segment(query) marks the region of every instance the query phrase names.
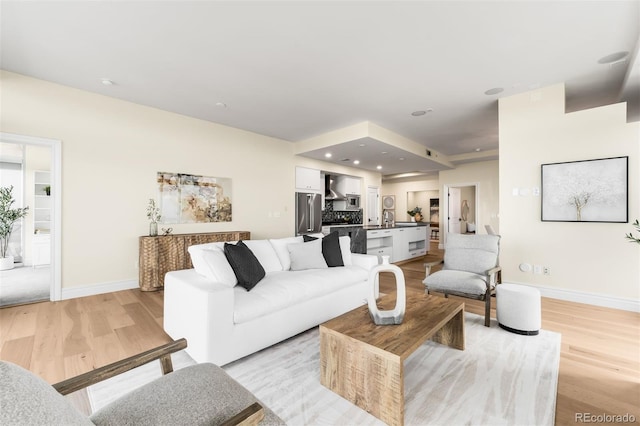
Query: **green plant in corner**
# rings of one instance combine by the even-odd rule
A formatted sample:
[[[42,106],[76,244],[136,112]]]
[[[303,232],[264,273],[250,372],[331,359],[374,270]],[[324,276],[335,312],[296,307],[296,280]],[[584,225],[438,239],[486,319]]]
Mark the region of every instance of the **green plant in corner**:
[[[629,241],[630,242],[634,242],[640,244],[640,237],[635,237],[630,231],[630,233],[625,235],[625,236]],[[639,220],[636,219],[634,223],[633,222],[633,226],[635,226],[637,232],[640,233],[640,224]]]
[[[12,205],[16,202],[12,195],[13,186],[8,187],[0,187],[0,258],[8,258],[8,248],[9,242],[14,225],[17,221],[26,216],[28,211],[29,207],[17,208],[12,208]]]

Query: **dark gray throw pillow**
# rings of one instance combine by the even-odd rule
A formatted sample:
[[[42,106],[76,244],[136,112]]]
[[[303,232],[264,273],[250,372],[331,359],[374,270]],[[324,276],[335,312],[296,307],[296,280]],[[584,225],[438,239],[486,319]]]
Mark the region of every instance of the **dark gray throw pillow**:
[[[236,245],[228,243],[224,243],[224,252],[227,259],[236,276],[239,285],[250,291],[258,282],[264,278],[265,274],[265,270],[251,250],[240,240]]]
[[[344,264],[341,252],[339,241],[339,235],[337,231],[334,231],[322,238],[322,253],[324,257],[328,267],[333,267],[344,266]],[[304,242],[311,241],[317,239],[316,237],[306,236],[308,235],[303,235]]]

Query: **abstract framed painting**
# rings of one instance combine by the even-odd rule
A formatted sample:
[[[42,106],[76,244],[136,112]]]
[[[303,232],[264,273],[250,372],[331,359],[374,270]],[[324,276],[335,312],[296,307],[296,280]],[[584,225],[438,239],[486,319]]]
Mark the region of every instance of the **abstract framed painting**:
[[[628,223],[628,156],[557,163],[541,164],[542,183],[541,200],[541,215],[542,221],[576,222],[595,222]]]
[[[232,222],[231,186],[231,178],[210,177],[188,174],[165,172],[157,172],[157,179],[160,198],[161,223],[169,224],[176,223]]]

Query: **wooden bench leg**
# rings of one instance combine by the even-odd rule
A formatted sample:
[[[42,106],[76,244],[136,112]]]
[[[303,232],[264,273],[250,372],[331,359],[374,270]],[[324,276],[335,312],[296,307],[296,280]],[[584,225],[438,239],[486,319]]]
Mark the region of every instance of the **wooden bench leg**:
[[[490,327],[490,321],[491,301],[491,296],[488,292],[485,296],[485,320],[484,324],[486,327]]]

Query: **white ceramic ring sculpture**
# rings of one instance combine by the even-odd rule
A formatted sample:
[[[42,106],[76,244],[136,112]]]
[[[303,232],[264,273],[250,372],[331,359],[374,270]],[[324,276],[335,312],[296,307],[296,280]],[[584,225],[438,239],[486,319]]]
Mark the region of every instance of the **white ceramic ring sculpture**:
[[[389,256],[382,256],[382,263],[372,268],[369,275],[370,289],[368,300],[368,307],[371,318],[376,325],[388,325],[401,324],[405,313],[406,303],[405,278],[401,269],[397,266],[389,263]],[[376,302],[376,291],[379,287],[379,272],[392,272],[395,276],[397,296],[396,301],[396,307],[392,310],[382,311],[378,309]]]

